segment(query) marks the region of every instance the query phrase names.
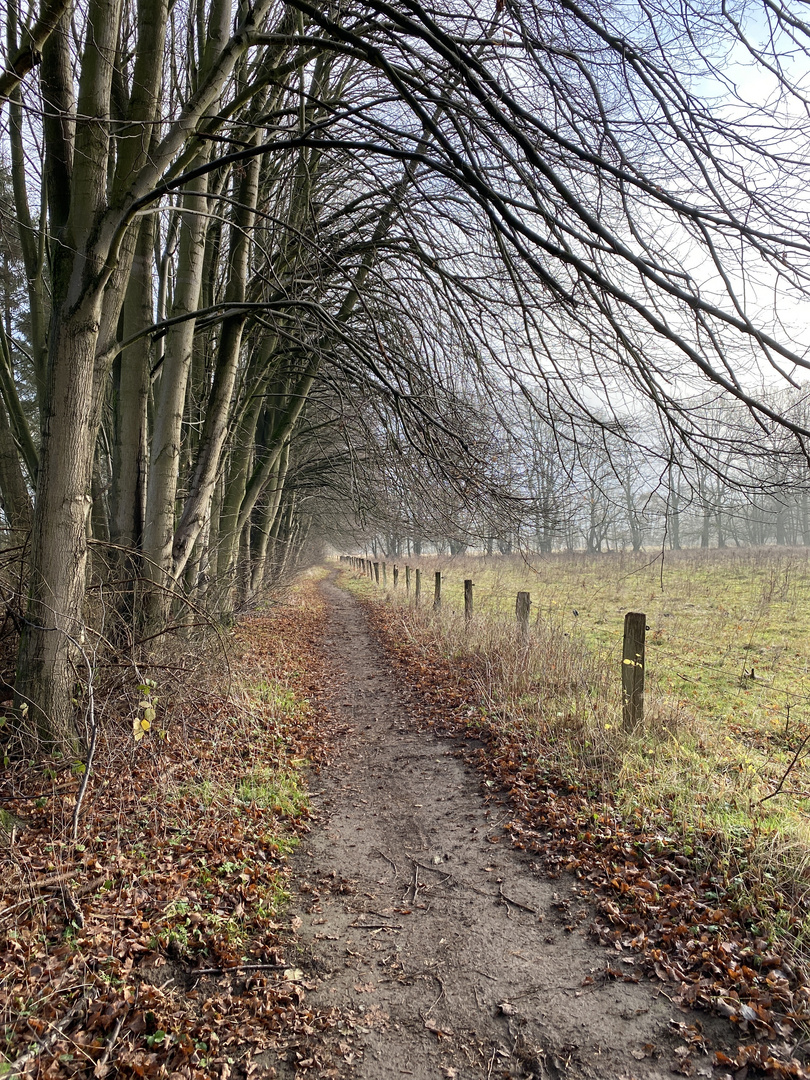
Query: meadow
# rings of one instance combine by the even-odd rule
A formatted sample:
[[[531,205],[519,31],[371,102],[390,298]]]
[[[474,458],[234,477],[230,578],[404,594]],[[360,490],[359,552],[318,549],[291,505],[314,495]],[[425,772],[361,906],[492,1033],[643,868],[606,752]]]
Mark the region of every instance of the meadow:
[[[806,549],[768,548],[682,551],[661,553],[561,554],[526,557],[412,558],[423,574],[420,606],[404,588],[403,560],[396,592],[392,587],[392,563],[387,566],[387,589],[361,584],[362,590],[385,598],[400,612],[404,633],[430,639],[449,657],[477,656],[482,662],[476,692],[482,711],[501,712],[506,722],[520,726],[526,743],[552,767],[632,817],[661,818],[662,828],[678,831],[688,854],[702,844],[727,852],[730,862],[744,866],[739,888],[789,896],[793,925],[806,900],[810,860],[810,555]],[[647,677],[645,722],[633,733],[622,729],[620,673],[624,613],[633,610],[647,614]],[[523,589],[531,594],[531,636],[523,646],[515,628],[515,597]],[[463,619],[463,580],[474,581],[474,618],[468,626]],[[432,610],[434,570],[442,571],[442,611]]]
[[[728,730],[752,738],[755,732],[766,739],[801,730],[810,702],[810,550],[757,549],[668,552],[665,557],[640,554],[536,556],[530,559],[446,561],[443,566],[444,604],[452,609],[463,610],[463,579],[469,576],[475,581],[475,605],[480,614],[510,614],[517,590],[530,591],[535,624],[551,624],[597,653],[607,663],[620,661],[624,614],[632,609],[647,614],[647,678],[658,693],[666,693],[704,719],[718,721]]]

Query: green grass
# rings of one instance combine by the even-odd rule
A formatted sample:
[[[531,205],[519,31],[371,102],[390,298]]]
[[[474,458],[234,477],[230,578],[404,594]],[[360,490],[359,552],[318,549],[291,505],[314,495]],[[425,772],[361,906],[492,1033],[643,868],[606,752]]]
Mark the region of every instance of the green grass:
[[[293,768],[275,769],[264,767],[256,767],[240,784],[236,790],[237,797],[244,803],[256,805],[287,817],[297,818],[300,813],[309,807],[309,799],[300,773],[295,770],[295,764],[299,766],[304,763],[293,761]]]
[[[618,677],[624,614],[632,609],[647,614],[647,686],[654,694],[690,712],[721,738],[727,737],[751,750],[749,762],[764,783],[763,792],[789,762],[801,738],[810,732],[810,551],[759,549],[668,552],[664,561],[649,555],[559,555],[530,559],[477,559],[444,561],[444,610],[462,611],[464,577],[474,578],[476,614],[511,617],[518,589],[531,592],[533,620],[567,638],[574,647],[587,649]],[[793,775],[794,802],[808,813],[810,804],[801,794],[810,781],[800,763]],[[432,570],[439,560],[419,560]]]
[[[275,680],[263,679],[246,688],[249,694],[268,706],[273,714],[279,717],[291,717],[301,708],[301,700],[296,694],[294,690]]]

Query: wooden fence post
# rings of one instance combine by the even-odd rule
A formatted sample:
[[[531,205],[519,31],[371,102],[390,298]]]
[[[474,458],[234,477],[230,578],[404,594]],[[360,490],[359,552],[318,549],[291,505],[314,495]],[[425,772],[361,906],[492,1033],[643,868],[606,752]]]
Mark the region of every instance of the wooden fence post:
[[[380,566],[379,562],[374,562],[373,566],[374,572],[375,583],[379,586],[380,582]]]
[[[393,587],[396,591],[397,585],[398,587],[399,570],[398,566],[394,563],[392,575],[393,579]]]
[[[441,607],[442,581],[442,576],[441,571],[435,571],[434,596],[433,607],[434,611],[438,611]]]
[[[622,664],[622,691],[623,725],[626,730],[632,731],[643,722],[644,709],[646,613],[629,612],[625,615]]]
[[[473,614],[473,581],[470,579],[464,579],[464,609],[465,623],[468,624],[471,622]]]
[[[516,619],[521,640],[524,644],[528,642],[529,634],[529,622],[531,602],[530,593],[522,591],[517,593],[516,602]]]
[[[411,567],[408,565],[406,565],[405,570],[406,594],[408,596],[410,596],[411,584]]]
[[[384,561],[381,565],[382,567],[382,577],[383,587],[387,589],[387,565]]]
[[[415,604],[419,605],[421,597],[421,568],[415,568],[415,590],[414,594]]]

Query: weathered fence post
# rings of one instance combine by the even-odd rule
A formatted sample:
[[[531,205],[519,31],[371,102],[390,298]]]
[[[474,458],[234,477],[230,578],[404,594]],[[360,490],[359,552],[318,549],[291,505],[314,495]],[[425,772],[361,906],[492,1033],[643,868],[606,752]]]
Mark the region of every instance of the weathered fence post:
[[[530,593],[522,591],[517,593],[516,602],[516,619],[520,638],[524,644],[528,642],[529,634],[529,622],[531,602]]]
[[[398,566],[394,563],[392,576],[393,578],[393,587],[396,591],[397,585],[398,587],[399,570]]]
[[[414,594],[415,604],[419,605],[421,597],[421,568],[415,568],[415,589]]]
[[[441,607],[442,581],[442,576],[441,571],[436,571],[435,574],[434,595],[433,606],[434,611],[438,611]]]
[[[387,589],[387,565],[384,561],[381,565],[382,567],[382,577],[383,587]]]
[[[470,579],[464,579],[464,609],[465,623],[468,624],[471,622],[473,614],[473,581]]]
[[[374,562],[373,565],[375,582],[379,587],[380,581],[380,566],[379,562]]]
[[[411,584],[411,567],[408,565],[406,565],[405,570],[406,594],[408,596],[410,596]]]
[[[630,612],[625,615],[622,666],[622,691],[623,725],[626,730],[632,731],[643,722],[644,707],[645,657],[646,614],[634,612]]]

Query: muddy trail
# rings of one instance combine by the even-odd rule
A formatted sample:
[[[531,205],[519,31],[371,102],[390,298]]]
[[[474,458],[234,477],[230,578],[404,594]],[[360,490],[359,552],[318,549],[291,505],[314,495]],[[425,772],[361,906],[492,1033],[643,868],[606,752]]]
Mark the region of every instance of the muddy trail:
[[[708,1057],[685,1063],[683,1043],[672,1034],[672,1025],[695,1021],[652,983],[636,979],[633,959],[600,947],[587,934],[594,912],[578,881],[566,875],[552,881],[531,858],[511,848],[499,828],[504,811],[486,806],[479,779],[460,760],[458,740],[439,737],[422,723],[368,629],[362,607],[329,579],[321,586],[330,610],[324,645],[331,669],[330,685],[322,703],[331,716],[338,744],[333,764],[315,781],[316,824],[294,859],[301,952],[298,962],[314,986],[308,1003],[355,1018],[348,1028],[350,1075],[360,1078],[591,1078],[623,1080],[671,1076],[674,1070],[690,1075],[716,1076]]]

